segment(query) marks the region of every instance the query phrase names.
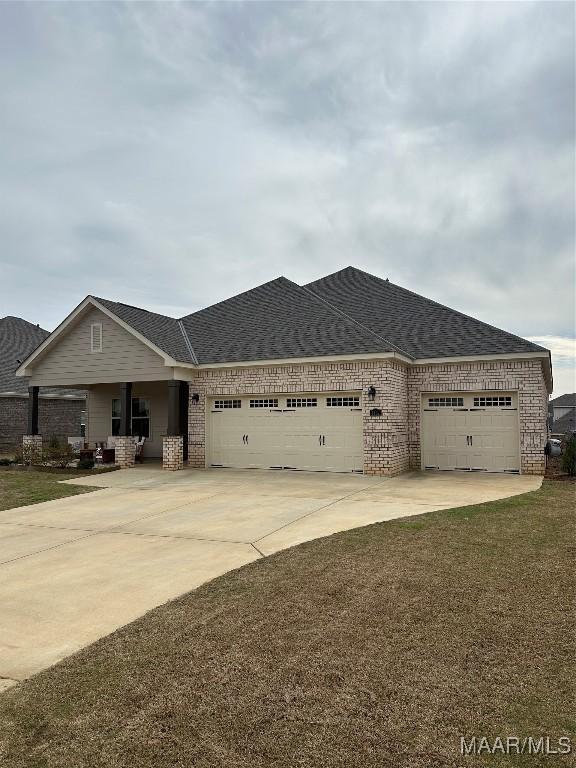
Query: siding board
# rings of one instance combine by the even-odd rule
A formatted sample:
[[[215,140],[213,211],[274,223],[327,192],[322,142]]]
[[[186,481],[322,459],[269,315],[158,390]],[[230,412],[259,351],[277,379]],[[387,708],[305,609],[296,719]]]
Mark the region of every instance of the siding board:
[[[162,358],[112,319],[96,308],[92,308],[81,317],[68,332],[43,354],[34,365],[30,385],[46,386],[58,384],[64,385],[130,381],[160,381],[170,378],[170,369],[166,367]],[[102,323],[103,352],[91,353],[91,323]]]

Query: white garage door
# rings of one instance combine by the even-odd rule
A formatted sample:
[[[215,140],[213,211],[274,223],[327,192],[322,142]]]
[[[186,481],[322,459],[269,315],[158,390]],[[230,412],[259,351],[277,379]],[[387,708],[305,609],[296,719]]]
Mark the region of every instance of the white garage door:
[[[359,393],[308,394],[219,397],[209,401],[209,424],[208,465],[247,468],[276,468],[344,472],[362,472],[362,411]]]
[[[517,397],[515,393],[483,393],[428,394],[422,397],[422,467],[428,469],[510,472],[519,472],[520,463]]]

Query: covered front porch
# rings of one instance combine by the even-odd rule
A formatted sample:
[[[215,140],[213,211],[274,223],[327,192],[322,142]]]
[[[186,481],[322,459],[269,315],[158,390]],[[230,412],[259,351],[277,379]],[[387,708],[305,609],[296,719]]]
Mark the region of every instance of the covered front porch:
[[[84,385],[87,391],[84,443],[84,448],[95,448],[101,446],[114,449],[114,463],[123,468],[134,467],[138,442],[141,447],[142,458],[161,460],[164,468],[170,470],[182,469],[188,458],[188,415],[189,385],[187,380],[167,380],[103,383]],[[42,405],[39,386],[33,386],[29,388],[28,411],[28,433],[24,438],[24,450],[29,459],[29,463],[34,463],[34,456],[42,453],[42,436],[39,432],[39,415]]]

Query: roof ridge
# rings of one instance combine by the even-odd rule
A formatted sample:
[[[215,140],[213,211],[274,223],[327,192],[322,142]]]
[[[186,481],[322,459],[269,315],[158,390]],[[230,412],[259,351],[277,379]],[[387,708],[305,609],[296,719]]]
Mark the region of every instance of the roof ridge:
[[[190,354],[193,363],[197,365],[199,364],[199,361],[189,337],[185,328],[182,320],[178,318],[177,322],[181,332],[184,339],[185,344]]]
[[[323,303],[335,312],[339,314],[360,328],[369,333],[380,341],[381,341],[388,345],[399,353],[409,358],[414,359],[412,356],[390,341],[350,316],[327,300],[317,294],[306,286],[298,286],[315,298]]]
[[[282,274],[276,278],[272,279],[253,287],[240,292],[230,297],[226,298],[197,310],[181,317],[180,320],[184,320],[207,310],[212,309],[220,305],[245,295],[265,286],[282,280],[293,284],[294,285],[298,285],[284,276]]]

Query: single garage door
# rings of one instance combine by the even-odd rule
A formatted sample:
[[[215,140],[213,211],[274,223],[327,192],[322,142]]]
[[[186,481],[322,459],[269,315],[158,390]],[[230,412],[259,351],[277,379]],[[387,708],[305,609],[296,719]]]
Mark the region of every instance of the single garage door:
[[[273,468],[344,472],[362,472],[362,411],[359,393],[319,393],[299,394],[222,397],[214,398],[209,402],[209,424],[208,465],[215,466],[246,468]]]
[[[422,397],[422,467],[428,469],[509,472],[520,472],[520,462],[517,393],[487,393],[428,394]]]

